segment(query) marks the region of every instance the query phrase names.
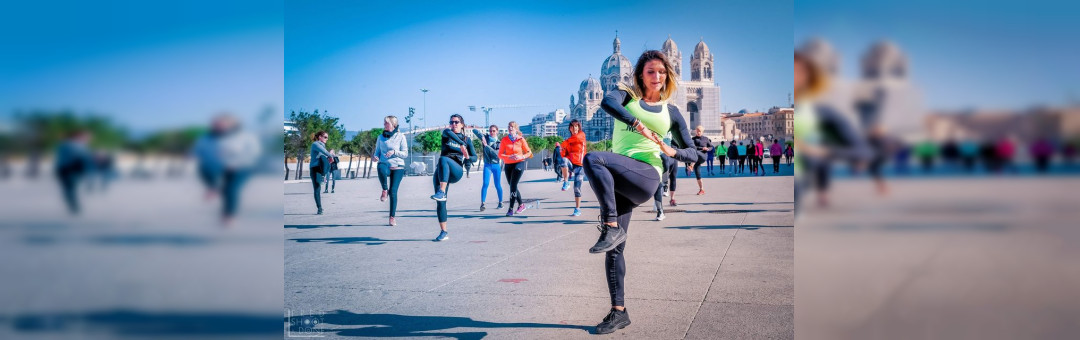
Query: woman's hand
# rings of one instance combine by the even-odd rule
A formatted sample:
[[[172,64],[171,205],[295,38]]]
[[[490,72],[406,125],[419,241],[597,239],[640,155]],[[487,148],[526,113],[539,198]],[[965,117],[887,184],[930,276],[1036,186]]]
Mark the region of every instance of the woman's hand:
[[[663,143],[657,137],[657,135],[649,129],[642,123],[640,121],[636,121],[634,128],[641,134],[648,139],[658,143]]]
[[[373,159],[374,162],[377,163],[378,163],[380,158],[376,156],[374,156]]]
[[[393,156],[395,152],[395,150],[390,150],[386,153],[385,157],[389,158]]]
[[[675,149],[668,145],[664,143],[661,142],[657,144],[659,144],[662,152],[669,157],[673,157],[677,154],[676,153]]]

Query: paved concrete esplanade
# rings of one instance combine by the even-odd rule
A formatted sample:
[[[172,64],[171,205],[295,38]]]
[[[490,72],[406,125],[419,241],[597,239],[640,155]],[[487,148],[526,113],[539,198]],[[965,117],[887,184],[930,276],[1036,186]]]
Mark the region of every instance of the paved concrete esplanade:
[[[407,177],[401,184],[397,226],[387,226],[388,203],[378,200],[381,190],[377,178],[338,181],[335,194],[323,194],[324,215],[316,215],[310,182],[285,183],[285,288],[286,336],[361,337],[410,337],[566,339],[599,337],[591,333],[610,308],[603,255],[587,253],[599,235],[596,227],[599,208],[587,181],[583,186],[582,216],[572,218],[573,192],[561,191],[551,172],[528,170],[521,181],[523,199],[543,199],[542,209],[530,209],[517,216],[505,217],[505,209],[495,209],[496,192],[489,187],[487,211],[479,212],[482,174],[477,172],[448,188],[449,241],[431,242],[439,233],[431,177]],[[665,206],[668,219],[656,223],[651,202],[636,209],[627,242],[626,306],[633,324],[606,337],[652,339],[793,338],[794,283],[793,176],[705,178],[706,195],[698,196],[694,179],[679,178],[676,207]]]

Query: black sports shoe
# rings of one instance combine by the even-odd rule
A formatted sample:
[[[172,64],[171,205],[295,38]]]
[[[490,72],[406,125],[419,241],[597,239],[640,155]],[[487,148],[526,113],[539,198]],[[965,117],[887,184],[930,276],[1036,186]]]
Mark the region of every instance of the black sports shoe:
[[[594,246],[590,248],[589,253],[603,253],[611,250],[615,248],[626,240],[627,234],[624,228],[618,227],[611,227],[602,223],[596,227],[602,233]]]
[[[608,334],[620,329],[624,328],[631,324],[627,310],[619,311],[613,308],[612,308],[607,316],[605,317],[601,323],[596,326],[596,334]]]
[[[482,212],[486,210],[485,204],[482,203],[480,207],[480,211]]]

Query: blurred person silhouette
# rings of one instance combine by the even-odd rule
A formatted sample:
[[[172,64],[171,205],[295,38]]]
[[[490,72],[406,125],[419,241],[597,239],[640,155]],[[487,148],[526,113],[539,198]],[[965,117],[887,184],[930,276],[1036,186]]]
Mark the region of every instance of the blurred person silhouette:
[[[752,140],[747,143],[746,151],[746,155],[747,163],[749,163],[750,171],[752,176],[756,176],[757,174],[756,156],[757,152],[757,143]]]
[[[821,62],[813,60],[801,50],[794,53],[794,84],[796,102],[795,115],[795,147],[801,154],[795,164],[796,182],[796,211],[800,210],[798,200],[803,191],[809,187],[816,189],[818,207],[827,207],[831,162],[835,160],[854,160],[865,156],[865,150],[856,131],[847,117],[840,114],[833,104],[814,101],[816,97],[826,90],[831,75],[827,73]]]
[[[1016,150],[1016,144],[1012,138],[1006,135],[997,140],[994,146],[996,157],[999,163],[999,170],[1002,172],[1007,172],[1018,173],[1017,169],[1014,163],[1014,158]]]
[[[698,161],[693,166],[696,179],[699,189],[698,195],[704,195],[703,182],[701,178],[703,170],[702,166],[706,161],[709,156],[709,152],[713,150],[714,147],[710,139],[704,135],[704,126],[699,125],[694,130],[692,140],[698,153]]]
[[[875,184],[878,195],[887,195],[888,187],[884,178],[884,166],[894,152],[896,144],[886,134],[882,119],[886,97],[885,88],[872,83],[864,83],[864,87],[859,89],[865,90],[871,88],[872,96],[861,93],[856,97],[855,108],[858,113],[864,139],[868,145],[870,154],[867,169]],[[876,79],[871,78],[865,81],[872,82]]]
[[[737,141],[733,139],[729,145],[727,149],[727,155],[729,162],[729,174],[736,174],[739,169],[738,165],[739,157],[739,153],[737,145]]]
[[[1054,147],[1051,141],[1045,137],[1039,137],[1030,147],[1030,153],[1034,161],[1036,172],[1044,174],[1048,172],[1051,158],[1054,152]]]
[[[947,171],[955,170],[960,161],[960,153],[959,146],[955,139],[955,138],[950,137],[942,144],[940,152],[941,156],[942,164]]]
[[[211,197],[221,194],[222,200],[221,221],[225,227],[231,226],[236,215],[243,186],[247,179],[254,171],[262,151],[262,147],[257,137],[253,134],[243,130],[238,120],[230,114],[218,114],[212,120],[210,130],[198,140],[193,151],[199,161],[199,175],[207,189],[207,197]]]
[[[726,145],[726,141],[721,141],[719,147],[717,147],[717,150],[713,150],[717,159],[719,166],[721,174],[726,174],[726,166],[725,166],[727,159],[727,155],[728,149]],[[709,174],[712,175],[711,169]]]
[[[772,144],[770,146],[770,155],[772,160],[773,170],[774,175],[780,173],[780,160],[782,156],[784,151],[778,139],[774,139]]]
[[[920,162],[923,172],[927,174],[931,173],[934,169],[934,162],[938,155],[938,146],[931,140],[927,138],[917,144],[914,149],[915,156],[920,160]]]
[[[325,181],[324,177],[328,174],[333,157],[326,148],[325,144],[328,139],[328,133],[325,131],[318,131],[313,136],[313,142],[311,145],[310,160],[309,164],[310,178],[312,182],[315,202],[317,207],[317,215],[323,214],[323,210],[321,200],[320,184]]]
[[[764,137],[760,137],[755,143],[755,161],[757,165],[758,169],[757,173],[761,176],[765,176],[765,169],[763,163],[764,157],[765,147],[763,143]]]
[[[224,120],[213,118],[210,127],[207,132],[198,138],[195,142],[192,149],[192,156],[198,161],[197,168],[197,173],[205,189],[204,197],[208,200],[215,198],[220,190],[224,167],[222,158],[218,154],[217,146],[226,129]]]
[[[1001,162],[997,153],[996,146],[993,140],[984,140],[980,145],[979,152],[983,162],[985,170],[990,173],[995,173],[999,171],[1001,166]]]
[[[70,214],[78,215],[81,210],[77,191],[79,183],[95,165],[94,156],[89,147],[89,143],[92,137],[91,133],[87,130],[81,128],[70,132],[67,138],[56,148],[55,165],[55,174],[61,186],[64,201]]]
[[[737,153],[738,165],[737,169],[738,169],[737,173],[741,173],[745,172],[745,164],[747,156],[747,146],[741,141],[739,141],[737,147],[736,145]]]
[[[793,164],[794,158],[794,152],[793,143],[791,144],[787,144],[785,149],[784,150],[784,155],[786,162],[786,164],[790,166]]]
[[[893,155],[894,170],[896,174],[900,175],[909,173],[910,158],[912,150],[911,146],[902,140],[895,140]]]
[[[87,177],[85,182],[86,191],[89,192],[99,191],[103,192],[107,189],[111,179],[115,176],[115,172],[112,155],[108,152],[101,150],[92,151],[93,165],[86,174]]]
[[[975,140],[971,138],[965,138],[960,143],[958,148],[961,162],[964,170],[969,173],[974,172],[975,168],[975,165],[979,155],[979,143]]]
[[[323,193],[334,193],[334,189],[336,188],[336,178],[340,174],[338,166],[340,162],[340,158],[336,154],[336,150],[333,149],[329,150],[330,158],[332,159],[324,184],[325,185]]]

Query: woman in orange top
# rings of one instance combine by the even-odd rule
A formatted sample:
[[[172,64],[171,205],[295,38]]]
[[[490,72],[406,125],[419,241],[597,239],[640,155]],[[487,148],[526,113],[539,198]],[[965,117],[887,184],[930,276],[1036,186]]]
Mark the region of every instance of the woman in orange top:
[[[499,152],[498,157],[504,161],[504,170],[510,190],[509,207],[506,216],[512,216],[520,213],[527,209],[522,201],[518,185],[525,169],[525,160],[532,157],[533,155],[527,143],[521,134],[517,122],[511,121],[508,125],[508,135],[504,137],[500,143]],[[518,205],[517,211],[514,209],[515,200]]]
[[[581,128],[580,120],[574,119],[568,126],[571,136],[561,143],[561,156],[569,160],[571,164],[572,170],[568,171],[564,166],[563,171],[563,178],[569,179],[568,172],[573,172],[574,176],[574,184],[575,208],[571,216],[580,216],[581,197],[582,173],[582,163],[586,152],[586,137]],[[568,179],[563,185],[562,190],[566,191],[570,183]]]

